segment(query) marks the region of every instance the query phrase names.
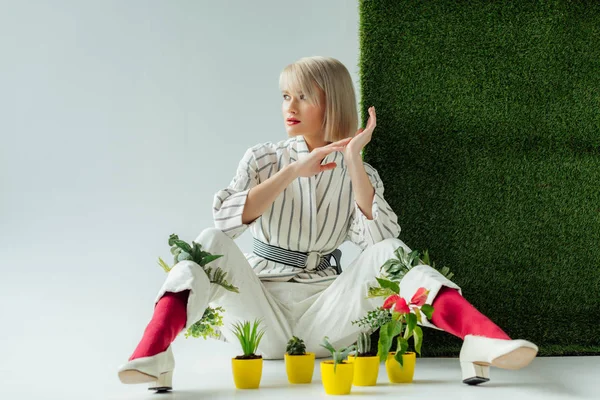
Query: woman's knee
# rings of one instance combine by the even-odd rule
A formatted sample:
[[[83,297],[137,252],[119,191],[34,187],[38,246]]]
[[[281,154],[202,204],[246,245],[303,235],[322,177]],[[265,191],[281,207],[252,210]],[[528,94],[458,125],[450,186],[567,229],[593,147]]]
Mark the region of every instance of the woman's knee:
[[[188,285],[204,285],[209,284],[209,279],[201,266],[196,262],[189,260],[185,260],[177,263],[172,267],[168,274],[167,281],[173,283],[177,286],[192,288]],[[176,292],[180,290],[172,290]]]
[[[403,247],[405,251],[409,252],[411,251],[410,249],[404,242],[397,238],[388,238],[374,244],[373,247],[377,246],[377,248],[381,248],[393,251],[400,247]]]
[[[227,239],[231,240],[224,232],[217,228],[214,227],[210,227],[203,230],[198,236],[195,240],[195,242],[201,244],[205,247],[207,246],[215,240],[222,240]]]

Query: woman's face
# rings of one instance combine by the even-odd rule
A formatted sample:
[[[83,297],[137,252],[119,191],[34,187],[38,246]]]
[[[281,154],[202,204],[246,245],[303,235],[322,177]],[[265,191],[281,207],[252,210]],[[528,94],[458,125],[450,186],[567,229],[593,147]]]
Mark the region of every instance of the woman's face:
[[[319,89],[320,101],[321,106],[313,105],[305,98],[304,94],[289,90],[282,91],[283,100],[282,105],[282,113],[286,130],[289,136],[303,135],[310,138],[319,139],[323,137],[322,126],[324,115],[325,96],[323,91]]]

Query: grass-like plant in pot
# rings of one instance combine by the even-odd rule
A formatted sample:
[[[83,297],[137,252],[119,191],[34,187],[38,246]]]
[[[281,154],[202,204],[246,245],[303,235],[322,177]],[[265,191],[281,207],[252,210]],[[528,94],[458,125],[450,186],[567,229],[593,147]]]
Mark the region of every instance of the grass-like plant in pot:
[[[256,354],[260,342],[265,332],[264,328],[259,330],[261,320],[257,319],[252,323],[248,321],[240,322],[233,325],[232,331],[238,339],[242,347],[243,355],[239,355],[232,359],[232,369],[235,386],[239,389],[255,389],[259,387],[262,375],[263,360],[262,356]]]
[[[326,393],[332,395],[340,395],[349,394],[351,391],[354,373],[354,363],[346,361],[348,354],[356,349],[354,345],[338,350],[336,350],[328,340],[329,338],[325,336],[321,345],[331,352],[333,360],[327,360],[320,363],[322,381]]]
[[[303,340],[295,336],[293,336],[288,342],[286,348],[286,352],[284,356],[288,381],[293,384],[304,384],[312,382],[315,360],[315,353],[310,352],[306,352],[306,347]]]
[[[356,355],[351,355],[348,357],[350,361],[354,363],[354,371],[353,386],[376,386],[379,370],[380,358],[376,352],[371,351],[371,332],[359,332],[357,340],[357,348]]]

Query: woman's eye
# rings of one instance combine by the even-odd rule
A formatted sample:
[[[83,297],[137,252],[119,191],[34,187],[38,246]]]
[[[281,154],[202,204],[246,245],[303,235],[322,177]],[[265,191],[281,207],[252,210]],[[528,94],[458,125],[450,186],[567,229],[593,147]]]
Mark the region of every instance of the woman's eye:
[[[288,97],[290,97],[289,95],[285,94],[284,93],[283,98],[286,100],[288,100]],[[303,100],[305,99],[305,96],[304,95],[300,95],[300,99]]]

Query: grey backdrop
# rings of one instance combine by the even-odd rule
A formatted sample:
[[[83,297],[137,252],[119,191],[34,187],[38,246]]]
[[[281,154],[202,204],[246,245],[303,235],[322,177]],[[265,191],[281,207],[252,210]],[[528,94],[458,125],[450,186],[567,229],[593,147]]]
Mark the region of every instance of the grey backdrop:
[[[144,388],[120,385],[115,369],[130,356],[151,316],[154,297],[166,275],[156,264],[158,256],[169,257],[168,236],[173,232],[190,241],[212,223],[212,194],[228,184],[245,149],[257,143],[287,139],[282,117],[278,77],[282,67],[303,56],[328,55],[343,61],[352,75],[358,95],[358,13],[356,1],[344,0],[289,2],[277,1],[12,1],[0,1],[0,264],[2,268],[0,314],[0,370],[4,395],[44,392],[46,398],[65,398],[81,389],[87,398],[107,398],[107,393],[139,393]],[[177,339],[174,353],[200,353],[211,346],[201,339]],[[348,242],[342,246],[345,266],[358,254],[358,248]],[[249,231],[236,241],[244,251],[252,250]]]

